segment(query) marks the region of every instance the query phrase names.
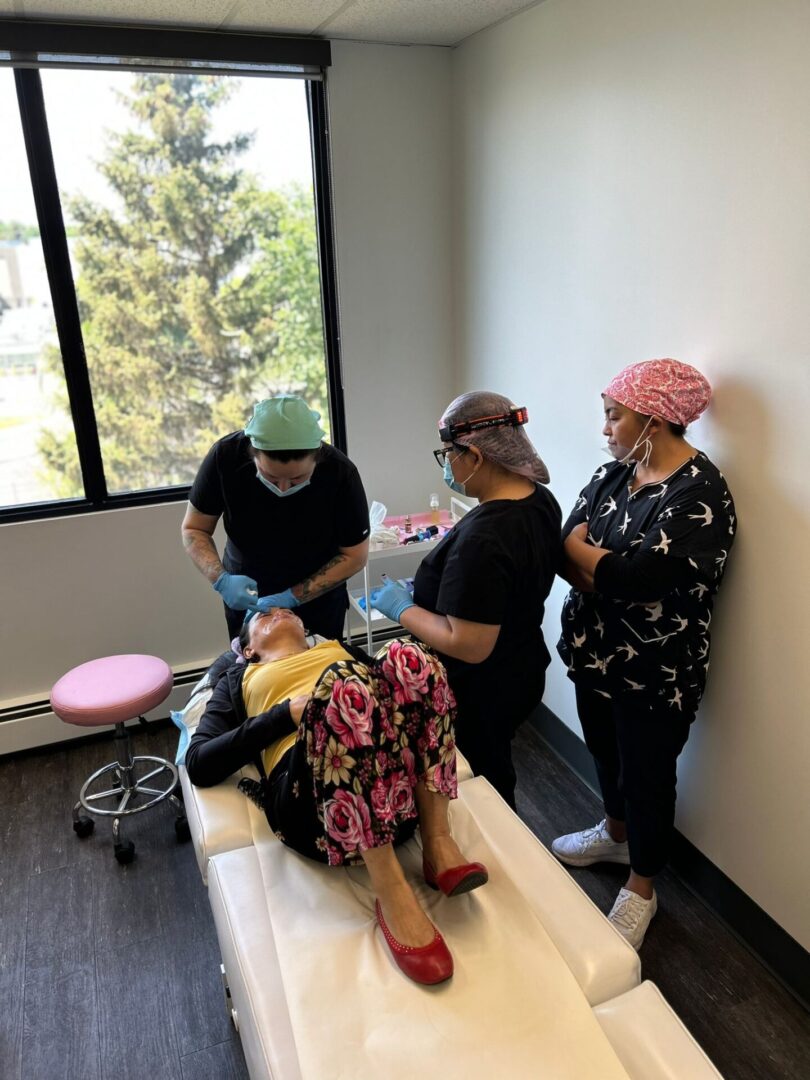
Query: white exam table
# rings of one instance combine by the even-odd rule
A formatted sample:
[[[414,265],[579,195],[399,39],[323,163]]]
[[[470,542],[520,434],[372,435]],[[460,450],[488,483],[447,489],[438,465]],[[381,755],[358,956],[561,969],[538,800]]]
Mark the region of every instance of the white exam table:
[[[454,833],[470,858],[485,861],[491,873],[488,885],[465,896],[447,899],[421,882],[421,855],[416,837],[398,850],[409,877],[454,954],[455,975],[446,985],[428,989],[411,984],[394,965],[375,926],[373,900],[364,868],[337,871],[311,862],[282,847],[268,830],[255,836],[253,845],[210,857],[209,894],[237,1026],[252,1080],[409,1079],[415,1075],[473,1080],[493,1077],[595,1080],[718,1080],[716,1071],[653,985],[641,982],[638,957],[558,863],[528,831],[482,777],[464,782],[452,807]]]
[[[466,855],[487,864],[491,877],[486,887],[456,898],[446,898],[423,885],[418,837],[398,850],[412,884],[451,948],[455,963],[454,978],[437,988],[418,987],[405,978],[392,961],[374,921],[374,902],[363,867],[339,871],[311,862],[279,844],[261,811],[236,788],[241,775],[256,775],[250,768],[214,788],[196,789],[180,768],[185,805],[200,870],[208,887],[233,1013],[252,1080],[404,1080],[420,1074],[427,1078],[542,1080],[717,1080],[720,1076],[651,982],[641,982],[639,958],[569,875],[483,778],[475,778],[459,755],[459,799],[451,804],[453,831]]]

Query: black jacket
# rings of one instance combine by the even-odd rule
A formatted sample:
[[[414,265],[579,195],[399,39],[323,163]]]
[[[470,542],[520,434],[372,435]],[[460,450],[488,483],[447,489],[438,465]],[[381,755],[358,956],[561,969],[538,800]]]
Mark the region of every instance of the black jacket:
[[[241,685],[248,665],[234,665],[227,668],[220,676],[204,714],[187,750],[185,764],[191,782],[198,787],[214,786],[247,764],[254,763],[263,777],[264,773],[261,753],[278,739],[296,730],[287,699],[254,717],[247,717]],[[354,646],[343,645],[347,652],[358,661],[368,663],[370,659],[366,653]]]

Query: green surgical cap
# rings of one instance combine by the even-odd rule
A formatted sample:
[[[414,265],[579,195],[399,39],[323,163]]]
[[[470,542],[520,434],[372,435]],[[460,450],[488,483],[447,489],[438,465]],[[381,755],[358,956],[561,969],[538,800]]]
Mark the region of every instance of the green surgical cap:
[[[253,415],[244,429],[254,448],[265,451],[282,450],[317,450],[325,433],[319,425],[320,414],[307,406],[302,398],[291,395],[281,395],[258,402],[254,407]]]

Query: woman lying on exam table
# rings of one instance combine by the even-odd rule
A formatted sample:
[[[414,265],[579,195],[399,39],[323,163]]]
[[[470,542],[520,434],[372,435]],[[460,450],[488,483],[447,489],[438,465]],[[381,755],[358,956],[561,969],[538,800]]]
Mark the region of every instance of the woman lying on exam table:
[[[387,643],[374,658],[334,640],[308,646],[302,621],[289,609],[275,608],[246,620],[239,641],[247,666],[232,666],[221,676],[186,754],[186,765],[192,784],[212,787],[251,761],[259,764],[263,781],[241,780],[240,787],[261,805],[278,839],[301,854],[332,866],[365,862],[375,894],[377,920],[396,963],[414,981],[429,984],[444,981],[453,974],[453,959],[441,935],[425,914],[405,877],[392,847],[410,838],[419,823],[424,856],[423,867],[426,883],[452,896],[487,883],[487,870],[481,863],[467,863],[449,832],[448,802],[457,796],[454,726],[455,705],[443,667],[434,655],[415,643],[397,640]]]

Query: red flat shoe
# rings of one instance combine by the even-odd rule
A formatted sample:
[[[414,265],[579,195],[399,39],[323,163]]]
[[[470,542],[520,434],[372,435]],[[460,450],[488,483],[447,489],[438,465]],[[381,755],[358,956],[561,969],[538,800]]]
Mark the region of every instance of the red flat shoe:
[[[487,883],[488,879],[488,870],[483,864],[476,862],[461,865],[449,869],[437,875],[430,863],[423,857],[423,873],[426,884],[434,889],[439,889],[447,896],[454,896],[471,891]]]
[[[386,924],[378,901],[376,901],[376,917],[392,955],[399,968],[411,979],[419,984],[432,985],[448,980],[453,974],[454,969],[452,956],[440,932],[436,929],[433,941],[426,946],[418,947],[407,946],[400,943],[394,938]]]

